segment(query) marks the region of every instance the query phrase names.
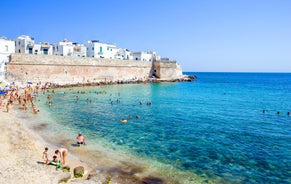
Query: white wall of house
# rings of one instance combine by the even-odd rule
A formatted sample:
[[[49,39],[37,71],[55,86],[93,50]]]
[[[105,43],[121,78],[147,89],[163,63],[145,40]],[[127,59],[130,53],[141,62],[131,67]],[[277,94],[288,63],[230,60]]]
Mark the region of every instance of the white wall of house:
[[[73,56],[74,46],[75,45],[59,45],[59,52],[61,56]]]
[[[75,42],[73,50],[73,56],[80,57],[86,57],[87,55],[87,51],[85,45],[81,44],[76,44]]]
[[[132,60],[131,52],[127,49],[124,49],[120,48],[120,50],[119,48],[115,57],[115,59],[128,60]]]
[[[42,55],[52,55],[53,53],[53,46],[51,45],[47,42],[43,42],[39,44],[34,44],[33,48],[32,49],[32,53],[29,49],[29,54]]]
[[[29,53],[29,48],[33,48],[34,44],[35,43],[34,38],[31,37],[26,35],[22,35],[20,36],[13,40],[15,40],[15,49],[16,51],[14,52],[19,53],[27,54],[31,54],[33,53]]]
[[[42,42],[40,43],[41,47],[41,51],[40,49],[41,53],[41,54],[46,55],[53,55],[53,47],[50,43],[46,42]]]
[[[157,55],[156,52],[132,52],[131,55],[133,60],[148,61],[156,61],[160,60],[160,56]]]
[[[66,40],[61,41],[54,46],[55,47],[54,51],[54,55],[65,56],[71,56],[73,55],[74,47],[73,43],[65,39]]]
[[[6,64],[9,60],[9,56],[11,53],[15,53],[15,41],[10,40],[3,38],[0,37],[0,80],[3,80],[5,75],[5,73],[6,67],[5,69]]]
[[[30,37],[31,36],[22,35],[15,39],[15,51],[16,53],[31,54],[35,54],[52,55],[53,53],[53,47],[47,42],[42,42],[39,44],[35,44],[34,38]]]
[[[85,43],[85,45],[87,49],[87,57],[103,58],[110,59],[115,59],[115,57],[117,54],[118,50],[116,46],[111,44],[101,43],[97,41],[89,41]]]
[[[132,54],[133,60],[148,61],[154,61],[154,53],[152,52],[133,52]]]
[[[65,39],[65,40],[62,41],[58,43],[54,46],[54,55],[65,56],[85,57],[87,56],[87,53],[85,45],[71,42]]]

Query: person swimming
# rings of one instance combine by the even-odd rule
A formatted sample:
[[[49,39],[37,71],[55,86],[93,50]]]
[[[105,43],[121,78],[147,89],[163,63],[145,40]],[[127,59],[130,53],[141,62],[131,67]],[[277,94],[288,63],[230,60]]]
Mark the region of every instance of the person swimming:
[[[124,119],[119,120],[123,123],[127,123],[127,121],[128,120]]]

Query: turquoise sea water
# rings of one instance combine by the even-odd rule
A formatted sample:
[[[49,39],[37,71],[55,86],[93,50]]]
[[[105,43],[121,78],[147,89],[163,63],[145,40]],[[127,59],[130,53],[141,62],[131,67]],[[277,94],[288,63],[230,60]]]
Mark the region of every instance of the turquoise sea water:
[[[38,115],[43,125],[38,131],[47,139],[56,144],[66,146],[73,152],[86,155],[87,161],[94,164],[96,158],[100,159],[105,158],[103,167],[97,165],[103,161],[96,163],[96,169],[100,169],[107,165],[109,171],[111,166],[120,166],[126,162],[142,166],[144,172],[158,174],[169,182],[192,183],[196,182],[207,183],[291,183],[291,117],[286,114],[291,111],[291,74],[277,73],[186,73],[197,76],[196,82],[112,85],[77,88],[56,89],[54,93],[51,91],[39,96],[38,106],[46,112]],[[87,138],[88,146],[81,151],[71,145],[79,131]],[[53,105],[49,107],[46,103],[48,93],[52,96]],[[128,119],[126,124],[120,122],[121,118]],[[37,125],[31,125],[36,129]],[[150,100],[151,106],[147,104]]]

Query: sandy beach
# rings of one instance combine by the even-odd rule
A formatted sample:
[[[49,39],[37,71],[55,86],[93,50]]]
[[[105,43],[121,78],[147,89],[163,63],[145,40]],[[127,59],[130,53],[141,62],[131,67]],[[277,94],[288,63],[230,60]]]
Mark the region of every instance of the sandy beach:
[[[14,184],[15,183],[40,183],[44,184],[49,183],[57,183],[63,178],[68,176],[68,173],[64,172],[61,169],[57,170],[55,166],[51,165],[46,165],[41,157],[45,147],[49,147],[49,158],[52,158],[55,149],[58,149],[52,145],[49,145],[23,124],[20,119],[15,118],[13,110],[8,113],[2,107],[0,112],[1,116],[0,123],[0,129],[3,131],[0,135],[1,140],[0,159],[1,166],[0,171],[0,183]],[[68,165],[71,169],[71,174],[73,177],[73,169],[76,167],[81,166],[85,167],[85,171],[86,175],[81,179],[72,178],[69,182],[80,183],[84,183],[84,179],[87,178],[89,173],[92,172],[88,166],[69,153],[67,161]]]

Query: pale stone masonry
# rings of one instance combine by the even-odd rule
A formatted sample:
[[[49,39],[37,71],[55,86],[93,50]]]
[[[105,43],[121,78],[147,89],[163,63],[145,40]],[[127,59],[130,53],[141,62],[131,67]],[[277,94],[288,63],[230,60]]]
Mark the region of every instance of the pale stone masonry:
[[[152,62],[144,61],[124,60],[104,59],[72,57],[67,57],[48,55],[11,54],[9,63],[7,65],[7,71],[6,78],[10,81],[17,81],[22,83],[31,82],[47,82],[56,83],[61,85],[83,83],[106,82],[116,82],[118,81],[129,82],[137,80],[142,81],[146,81],[154,76],[160,80],[177,80],[183,77],[181,68],[175,61],[171,62],[170,61],[162,62],[164,61]]]

